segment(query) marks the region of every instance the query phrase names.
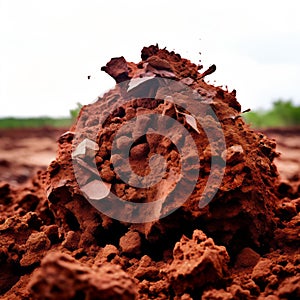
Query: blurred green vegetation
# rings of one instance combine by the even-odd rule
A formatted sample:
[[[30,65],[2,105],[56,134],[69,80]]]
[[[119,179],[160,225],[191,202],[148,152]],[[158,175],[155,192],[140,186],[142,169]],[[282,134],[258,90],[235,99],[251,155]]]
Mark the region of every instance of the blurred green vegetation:
[[[19,118],[7,117],[9,118],[4,118],[0,119],[0,128],[30,128],[49,127],[53,127],[57,128],[68,127],[72,124],[72,119],[70,118],[52,118],[48,117],[30,118]]]
[[[268,110],[262,110],[252,111],[244,114],[243,117],[247,123],[251,124],[255,128],[280,127],[291,127],[300,125],[300,107],[293,104],[292,100],[284,100],[280,99],[272,103],[273,104],[272,108]]]
[[[76,104],[76,108],[70,110],[70,117],[58,118],[45,117],[29,118],[18,118],[12,117],[0,118],[0,128],[31,128],[50,127],[61,128],[66,127],[70,127],[75,121],[77,117],[82,106],[80,103]]]
[[[73,121],[75,121],[83,105],[81,103],[77,102],[76,106],[77,104],[76,108],[70,110],[70,114]]]

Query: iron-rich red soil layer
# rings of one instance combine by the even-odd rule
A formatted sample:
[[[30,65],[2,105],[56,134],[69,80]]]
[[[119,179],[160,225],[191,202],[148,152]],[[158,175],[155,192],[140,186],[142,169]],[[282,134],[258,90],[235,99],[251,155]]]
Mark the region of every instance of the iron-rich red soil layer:
[[[300,228],[300,181],[299,176],[300,160],[298,156],[300,145],[299,129],[288,130],[271,130],[261,133],[252,130],[239,117],[241,113],[235,94],[207,84],[203,80],[213,69],[200,73],[201,68],[173,53],[151,46],[142,50],[142,61],[137,64],[127,62],[122,58],[113,60],[103,69],[120,83],[132,78],[147,76],[171,79],[183,82],[199,93],[204,101],[209,101],[222,126],[227,150],[221,153],[214,153],[199,125],[197,131],[183,111],[166,101],[143,99],[128,102],[111,114],[102,129],[97,127],[98,116],[110,107],[106,104],[119,97],[122,91],[117,87],[106,94],[95,103],[83,108],[80,120],[67,134],[49,130],[0,131],[1,147],[0,172],[0,294],[1,299],[266,299],[300,299]],[[128,201],[150,202],[159,191],[168,191],[172,178],[168,175],[147,194],[122,182],[111,167],[110,147],[116,131],[126,122],[137,116],[147,123],[146,111],[170,116],[185,126],[196,143],[201,163],[200,173],[193,193],[177,211],[163,219],[142,224],[129,224],[112,219],[97,211],[83,196],[74,175],[71,157],[72,143],[78,145],[83,134],[88,130],[98,130],[98,150],[95,157],[101,177],[118,196]],[[130,152],[131,166],[142,174],[147,168],[147,162],[153,153],[160,153],[169,163],[169,169],[178,170],[178,154],[173,144],[164,138],[148,136],[137,140]],[[202,209],[197,205],[205,192],[203,188],[208,179],[212,155],[227,161],[224,178],[213,200]],[[89,185],[94,179],[85,172],[80,175],[81,186]],[[180,132],[173,132],[190,153],[190,146]],[[151,92],[152,96],[162,95],[165,87],[158,84]],[[204,124],[213,128],[215,119],[204,116]],[[166,195],[164,206],[160,210],[161,215],[171,204]],[[124,139],[117,143],[119,148],[126,143]],[[36,170],[41,167],[42,171],[35,175]],[[85,170],[90,171],[90,167],[85,164]]]

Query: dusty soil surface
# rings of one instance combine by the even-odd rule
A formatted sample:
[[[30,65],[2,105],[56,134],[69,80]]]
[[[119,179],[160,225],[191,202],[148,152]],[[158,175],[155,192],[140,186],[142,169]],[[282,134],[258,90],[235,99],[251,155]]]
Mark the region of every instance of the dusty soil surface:
[[[28,128],[22,129],[0,129],[0,181],[6,181],[13,185],[18,185],[24,183],[34,176],[37,170],[45,170],[50,163],[55,158],[57,147],[57,138],[68,129],[42,128],[36,128],[32,129]]]
[[[275,139],[277,143],[277,150],[281,155],[275,161],[281,178],[292,181],[300,181],[300,128],[294,128],[284,129],[276,128],[264,130],[265,134],[269,137]]]
[[[299,130],[295,129],[288,131],[272,130],[262,133],[256,132],[243,122],[235,91],[229,92],[205,83],[204,78],[217,68],[213,66],[201,74],[201,68],[176,54],[154,46],[142,49],[142,61],[136,64],[128,62],[122,57],[113,59],[102,69],[120,83],[96,102],[82,108],[77,124],[58,138],[59,132],[52,133],[52,141],[58,139],[57,150],[45,144],[45,132],[35,137],[37,147],[33,156],[25,156],[24,145],[33,145],[34,137],[30,134],[27,143],[24,133],[2,134],[4,140],[2,169],[6,172],[0,185],[0,298],[5,299],[195,299],[300,299],[300,191],[299,168]],[[136,187],[137,175],[151,178],[150,160],[155,152],[166,160],[167,171],[159,182],[146,189]],[[182,131],[167,122],[167,132],[172,133],[174,140],[153,133],[140,136],[143,126],[151,124],[151,128],[162,130],[162,123],[148,117],[150,113],[168,116],[182,124]],[[112,167],[112,163],[120,161],[126,147],[133,138],[134,142],[128,153],[130,162],[135,174],[123,166],[130,181],[125,182]],[[123,220],[136,217],[136,203],[150,204],[158,198],[163,200],[154,202],[154,209],[145,212],[144,217],[150,220],[146,223],[131,223]],[[186,201],[173,213],[161,219],[181,198],[185,187],[189,186],[199,166],[198,158],[202,163],[193,190]],[[120,219],[108,218],[116,212],[107,190],[121,198],[125,204],[117,212]],[[187,177],[180,177],[181,165],[178,145],[185,149],[188,169]],[[189,113],[189,98],[201,108],[201,125]],[[22,175],[23,166],[33,173],[38,165],[45,168],[27,182],[28,172],[21,179],[15,176],[17,169]],[[116,131],[136,117],[140,122],[120,137],[116,137]],[[217,177],[225,171],[221,184],[210,180],[210,173]],[[184,183],[181,189],[173,195],[174,181]],[[204,131],[206,127],[213,131],[213,137],[209,141]],[[195,144],[195,152],[183,128],[187,129]],[[118,151],[112,155],[111,149],[115,138]],[[103,126],[99,127],[100,117],[108,113]],[[20,148],[9,146],[16,139],[20,142]],[[212,107],[217,119],[209,114],[208,105]],[[222,132],[226,142],[224,151],[221,146]],[[93,157],[101,179],[96,178]],[[166,79],[174,79],[174,85],[166,85]],[[96,133],[95,143],[86,142]],[[161,165],[154,162],[154,169],[159,171]],[[190,95],[186,86],[197,92]],[[120,105],[123,96],[129,101]],[[50,158],[55,158],[45,170]],[[212,167],[214,158],[219,163]],[[272,137],[278,139],[278,149],[275,142]],[[156,219],[148,218],[155,213]],[[212,202],[207,200],[213,194]]]

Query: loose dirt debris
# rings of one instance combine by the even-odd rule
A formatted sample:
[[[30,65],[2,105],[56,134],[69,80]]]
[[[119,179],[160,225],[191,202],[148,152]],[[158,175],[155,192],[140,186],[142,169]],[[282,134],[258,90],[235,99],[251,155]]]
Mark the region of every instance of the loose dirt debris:
[[[204,100],[209,102],[221,123],[225,138],[227,151],[214,154],[202,129],[183,117],[165,101],[142,99],[127,102],[123,107],[114,111],[98,134],[99,149],[95,156],[98,169],[105,183],[119,196],[128,201],[150,201],[157,191],[169,188],[168,179],[145,195],[144,191],[135,190],[120,180],[111,167],[110,149],[114,133],[125,121],[149,112],[164,113],[184,124],[197,144],[201,163],[200,174],[194,191],[181,208],[163,219],[144,224],[129,224],[112,219],[100,213],[83,197],[74,175],[71,154],[74,141],[80,137],[74,135],[75,126],[59,138],[57,156],[46,171],[41,171],[25,186],[17,188],[2,181],[0,185],[0,299],[215,299],[300,299],[300,229],[300,190],[299,179],[280,179],[274,160],[277,156],[275,141],[250,129],[240,117],[240,106],[235,97],[235,91],[229,92],[204,82],[200,67],[174,53],[153,45],[142,50],[142,61],[137,64],[127,62],[124,58],[113,60],[103,69],[120,83],[131,78],[149,76],[181,80],[199,93]],[[161,153],[175,170],[178,165],[178,154],[173,144],[164,138],[150,135],[136,142],[130,152],[131,165],[141,176],[147,173],[147,159],[155,152]],[[225,174],[221,185],[213,200],[203,209],[198,204],[208,178],[212,155],[227,160]],[[98,115],[102,113],[106,103],[119,96],[121,90],[115,87],[95,103],[82,108],[79,130],[92,130],[97,128]],[[85,171],[82,175],[82,184],[92,184]],[[204,122],[208,127],[215,119],[207,117]],[[159,93],[159,88],[150,92],[149,99]],[[124,139],[118,142],[119,148],[128,142]],[[180,133],[178,138],[186,139]]]

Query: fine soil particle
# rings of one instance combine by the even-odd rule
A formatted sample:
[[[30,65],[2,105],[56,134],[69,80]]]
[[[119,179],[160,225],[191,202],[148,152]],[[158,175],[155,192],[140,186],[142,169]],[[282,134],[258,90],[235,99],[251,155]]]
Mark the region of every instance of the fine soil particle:
[[[241,109],[234,93],[206,84],[203,78],[217,68],[200,73],[201,68],[173,52],[151,46],[142,49],[142,61],[136,64],[126,61],[124,57],[112,59],[103,69],[120,84],[94,103],[83,107],[77,122],[70,130],[59,138],[57,155],[46,171],[40,171],[26,186],[16,187],[0,182],[0,299],[237,299],[300,299],[300,293],[300,213],[300,196],[299,177],[280,178],[273,159],[278,159],[275,141],[249,128],[240,117]],[[108,217],[96,209],[83,195],[93,187],[93,195],[105,198],[109,190],[127,202],[150,203],[162,197],[163,203],[155,213],[158,217],[150,222],[133,224]],[[180,95],[183,107],[175,106],[165,94],[167,89],[156,78],[183,83],[200,95],[199,106],[209,103],[217,118],[204,113],[200,125],[183,105],[188,102],[181,90],[174,91]],[[175,212],[161,219],[165,212],[177,205],[168,198],[182,165],[177,144],[185,148],[188,170],[185,185],[189,184],[195,173],[201,166],[191,193]],[[169,126],[170,138],[154,133],[143,135],[143,130],[148,127],[159,128],[159,120],[149,118],[149,113],[168,116],[182,125],[179,129]],[[205,187],[209,179],[212,158],[217,158],[220,164],[214,171],[215,176],[221,173],[221,166],[226,162],[223,179],[219,186]],[[124,157],[124,149],[128,149],[129,165],[121,164],[123,174],[130,182],[124,182],[114,169]],[[145,93],[143,85],[151,82],[146,96],[119,103],[125,88],[131,96]],[[123,135],[116,139],[116,153],[111,153],[116,132],[123,127]],[[211,201],[199,207],[199,202],[208,198],[216,187],[217,192]],[[213,128],[215,140],[209,141],[204,128]],[[84,138],[97,131],[97,139],[92,143]],[[164,175],[158,184],[151,168]],[[138,125],[130,128],[125,125],[135,118]],[[226,148],[218,151],[223,133]],[[184,131],[188,132],[196,146],[194,150]],[[120,211],[121,216],[134,215],[135,211]],[[150,188],[138,188],[147,178]],[[97,186],[97,172],[103,178],[102,184]],[[80,165],[79,174],[74,174],[74,163]],[[105,116],[105,121],[99,128],[99,116]],[[76,157],[72,161],[72,151],[77,145]],[[136,79],[127,86],[126,80]]]

